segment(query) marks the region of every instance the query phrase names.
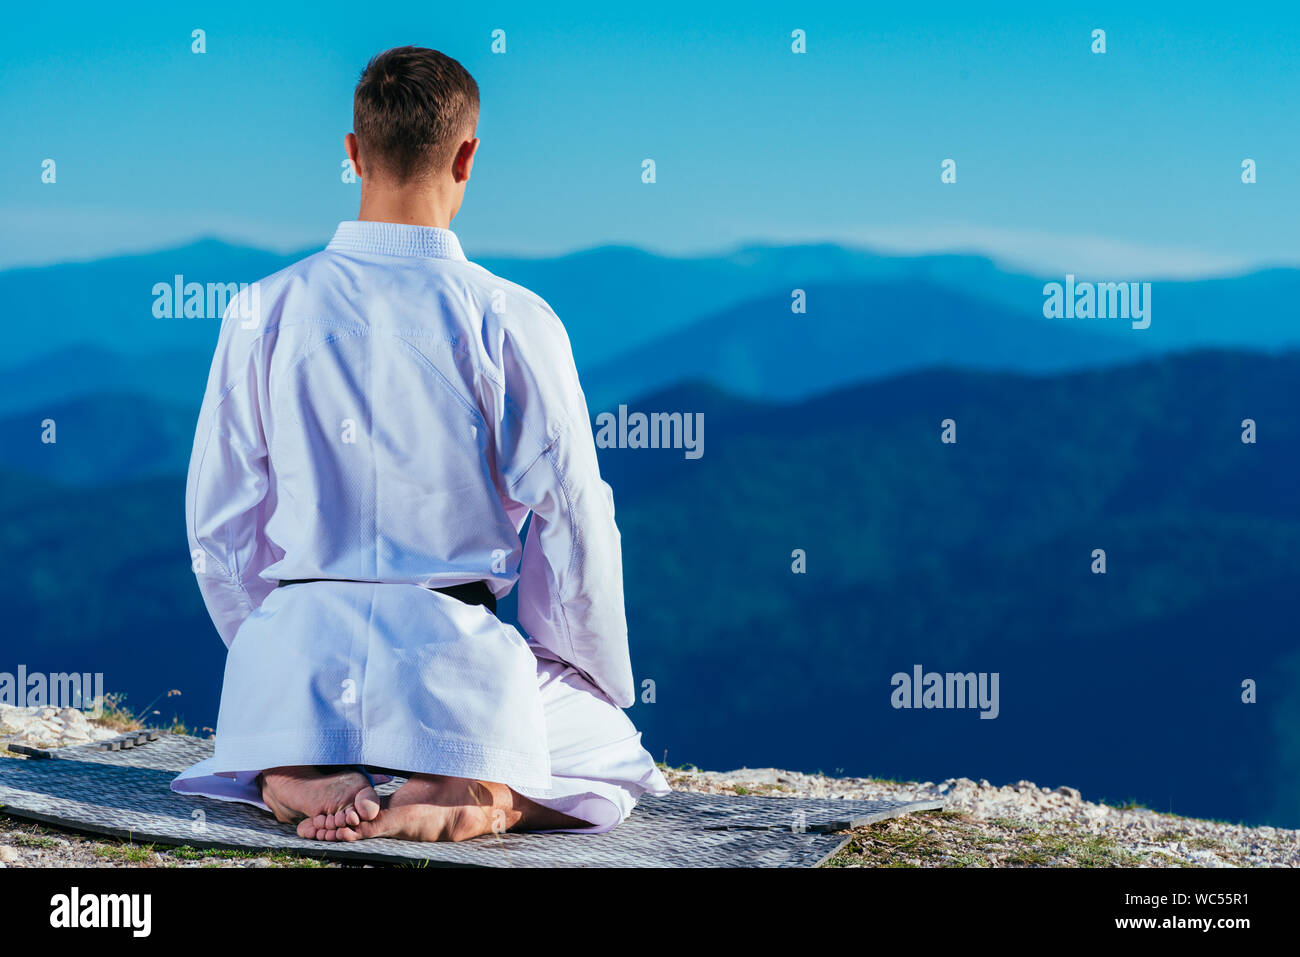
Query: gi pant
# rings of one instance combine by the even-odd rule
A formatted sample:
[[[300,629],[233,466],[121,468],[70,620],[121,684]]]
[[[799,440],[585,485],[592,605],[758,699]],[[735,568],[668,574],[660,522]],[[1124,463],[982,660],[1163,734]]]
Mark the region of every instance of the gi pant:
[[[265,806],[254,780],[265,768],[295,765],[354,765],[502,782],[539,804],[591,824],[582,833],[607,832],[626,818],[641,795],[670,792],[629,717],[579,672],[483,609],[418,586],[344,582],[300,584],[274,591],[240,629],[229,651],[214,756],[182,773],[172,783],[172,791]]]

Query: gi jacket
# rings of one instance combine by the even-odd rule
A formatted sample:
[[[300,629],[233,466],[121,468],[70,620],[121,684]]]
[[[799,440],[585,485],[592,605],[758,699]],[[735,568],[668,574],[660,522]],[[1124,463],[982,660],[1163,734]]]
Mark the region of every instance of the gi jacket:
[[[248,288],[225,311],[196,432],[186,493],[188,536],[198,583],[217,630],[228,647],[281,579],[332,579],[431,586],[486,580],[498,598],[518,584],[518,621],[534,642],[584,673],[620,708],[634,703],[623,596],[620,544],[611,489],[600,477],[590,420],[565,329],[546,301],[467,260],[455,235],[447,229],[368,221],[342,222],[327,248]],[[521,547],[520,529],[532,512],[526,547]]]

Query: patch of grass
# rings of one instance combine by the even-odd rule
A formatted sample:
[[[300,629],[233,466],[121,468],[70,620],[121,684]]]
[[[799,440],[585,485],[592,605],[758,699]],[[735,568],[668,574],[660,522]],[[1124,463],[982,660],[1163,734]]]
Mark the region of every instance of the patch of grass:
[[[1184,843],[1189,849],[1218,851],[1230,849],[1225,843],[1217,839],[1198,836],[1190,836],[1185,832],[1170,831],[1163,831],[1153,839],[1155,843]]]
[[[159,851],[161,856],[186,861],[209,862],[207,861],[268,859],[275,864],[286,866],[319,867],[323,866],[322,862],[314,858],[306,857],[283,851],[227,849],[200,849],[187,845]]]
[[[893,819],[855,830],[849,842],[844,849],[827,862],[827,866],[841,867],[851,864],[865,864],[890,867],[914,867],[934,859],[949,857],[942,835],[931,826],[939,817],[919,814],[907,818]]]
[[[138,714],[126,705],[126,694],[106,694],[103,699],[102,713],[96,720],[98,724],[121,733],[141,730],[147,727],[176,734],[196,735],[199,729],[191,727],[178,717],[174,715],[170,721],[150,721],[148,716],[161,714],[152,707],[158,698]],[[158,697],[168,699],[181,696],[181,691],[173,689]]]
[[[1113,839],[1097,835],[1076,842],[1068,849],[1079,865],[1085,867],[1123,867],[1140,865],[1143,859],[1139,856],[1119,847]]]
[[[61,842],[44,836],[32,834],[15,834],[8,838],[13,844],[27,848],[48,849],[62,846]]]
[[[102,713],[96,720],[101,726],[124,733],[143,729],[143,724],[126,705],[126,694],[106,694],[103,699]]]
[[[152,845],[146,846],[131,844],[123,844],[121,845],[101,845],[93,848],[93,853],[101,858],[131,863],[141,863],[148,862],[155,855]]]
[[[1135,799],[1131,798],[1121,802],[1113,802],[1103,799],[1100,803],[1113,807],[1119,810],[1150,810],[1148,807]]]
[[[991,866],[1101,868],[1150,866],[1199,867],[1203,864],[1153,849],[1130,850],[1109,834],[1096,834],[1074,821],[1031,822],[1004,817],[978,821],[962,811],[938,811],[906,816],[853,831],[846,846],[825,865],[831,867],[987,867]],[[1225,862],[1238,853],[1231,840],[1192,836],[1173,825],[1152,838],[1154,843],[1179,843],[1196,850],[1217,852]]]
[[[259,852],[231,849],[198,849],[188,845],[184,845],[160,851],[161,854],[183,860],[203,860],[209,858],[234,859],[250,859],[262,856]]]
[[[1087,867],[1119,867],[1136,866],[1142,863],[1142,857],[1122,849],[1112,838],[1099,835],[1090,835],[1080,838],[1067,835],[1039,835],[1035,843],[1008,857],[1008,863],[1014,862],[1032,866],[1045,865]]]
[[[1023,821],[1009,818],[999,817],[988,819],[987,823],[994,826],[1008,830],[1018,831],[1034,830],[1034,826]]]
[[[1030,867],[1038,867],[1049,866],[1055,861],[1056,857],[1051,851],[1045,848],[1031,845],[1019,848],[1004,856],[1003,862],[1010,865]]]
[[[0,821],[5,822],[16,831],[28,834],[66,835],[63,830],[51,826],[47,826],[18,817],[5,814],[0,810]],[[4,809],[4,805],[0,803],[0,809]]]

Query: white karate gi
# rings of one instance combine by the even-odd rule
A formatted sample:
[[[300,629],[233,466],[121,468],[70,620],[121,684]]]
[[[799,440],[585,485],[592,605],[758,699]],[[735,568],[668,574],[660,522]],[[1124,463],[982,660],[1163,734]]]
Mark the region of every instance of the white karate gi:
[[[264,806],[252,780],[264,768],[289,765],[350,764],[495,781],[605,831],[622,822],[642,793],[667,794],[668,786],[623,711],[635,700],[624,613],[620,545],[611,490],[600,478],[589,416],[564,327],[542,298],[467,261],[450,229],[354,220],[341,223],[327,248],[254,285],[226,309],[195,437],[186,494],[188,532],[198,583],[228,654],[213,757],[179,775],[172,790]],[[485,609],[426,588],[481,580],[500,598],[518,583],[520,633]],[[531,510],[526,547],[518,534]],[[339,579],[288,585],[292,579]]]

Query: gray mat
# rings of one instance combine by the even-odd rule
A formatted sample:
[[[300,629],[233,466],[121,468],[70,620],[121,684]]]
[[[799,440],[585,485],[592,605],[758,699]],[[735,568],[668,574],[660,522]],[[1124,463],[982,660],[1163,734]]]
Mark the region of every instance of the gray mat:
[[[848,836],[837,831],[913,812],[941,808],[943,801],[906,802],[723,796],[677,792],[661,798],[645,797],[623,825],[603,835],[505,833],[456,844],[434,844],[378,839],[345,844],[303,840],[293,828],[248,805],[172,793],[168,785],[176,773],[212,755],[212,741],[165,733],[156,737],[129,735],[111,743],[47,751],[9,746],[29,755],[29,759],[0,759],[0,809],[6,814],[88,833],[128,839],[138,843],[231,849],[274,849],[341,861],[470,866],[814,867],[847,843]],[[401,778],[378,788],[382,794],[397,788]]]

